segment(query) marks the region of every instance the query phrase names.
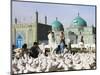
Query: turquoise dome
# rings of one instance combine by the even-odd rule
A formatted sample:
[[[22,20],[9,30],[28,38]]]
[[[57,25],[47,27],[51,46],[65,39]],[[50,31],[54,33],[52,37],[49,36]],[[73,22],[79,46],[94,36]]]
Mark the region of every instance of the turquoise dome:
[[[57,31],[63,31],[64,30],[63,27],[62,23],[60,21],[56,20],[52,23],[52,30]]]
[[[79,16],[77,16],[74,20],[73,18],[71,25],[75,27],[83,27],[87,26],[87,22],[82,18]]]

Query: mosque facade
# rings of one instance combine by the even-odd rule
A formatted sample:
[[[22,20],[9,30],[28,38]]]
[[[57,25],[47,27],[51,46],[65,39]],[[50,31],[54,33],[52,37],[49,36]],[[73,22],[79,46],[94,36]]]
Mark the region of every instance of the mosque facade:
[[[28,24],[17,23],[17,19],[15,19],[15,23],[12,25],[12,32],[11,30],[12,34],[12,38],[11,36],[12,40],[12,45],[15,45],[18,49],[19,47],[20,49],[25,42],[28,46],[29,49],[33,44],[33,42],[41,42],[47,40],[48,40],[47,35],[48,35],[48,31],[52,30],[51,29],[51,26],[49,25],[47,25],[47,18],[45,15],[45,24],[41,23],[38,22],[38,12],[34,13],[36,14],[36,21],[34,23]]]
[[[81,17],[80,17],[79,13],[78,16],[75,17],[72,21],[69,27],[65,28],[64,28],[62,23],[61,22],[57,20],[52,23],[52,31],[55,32],[56,39],[60,39],[58,37],[60,36],[60,32],[63,31],[65,35],[65,42],[67,43],[69,38],[69,40],[70,40],[72,44],[78,44],[80,42],[81,36],[83,36],[84,44],[95,44],[96,38],[96,29],[92,24],[91,26],[87,25],[87,22]]]
[[[78,44],[80,40],[80,37],[83,36],[84,43],[87,44],[95,44],[96,36],[96,28],[93,26],[88,26],[86,21],[81,17],[79,16],[81,15],[76,16],[75,19],[73,19],[70,25],[70,27],[64,28],[62,23],[56,18],[56,20],[51,23],[53,24],[49,25],[47,23],[47,17],[45,17],[45,24],[41,23],[38,22],[38,12],[36,12],[36,21],[35,23],[27,24],[21,24],[17,23],[17,21],[15,18],[15,23],[16,24],[12,25],[12,44],[16,45],[17,48],[21,48],[24,43],[27,43],[28,47],[31,47],[33,43],[33,42],[38,41],[38,42],[41,41],[45,41],[45,40],[47,41],[48,39],[47,34],[48,36],[48,31],[52,30],[55,34],[55,37],[58,43],[59,43],[59,36],[61,31],[63,31],[65,35],[65,42],[67,42],[67,38],[68,40],[69,38],[73,45],[74,44]]]

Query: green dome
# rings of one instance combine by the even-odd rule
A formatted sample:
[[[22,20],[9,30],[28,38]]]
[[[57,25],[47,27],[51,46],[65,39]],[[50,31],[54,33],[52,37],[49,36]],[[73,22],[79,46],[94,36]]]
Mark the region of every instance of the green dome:
[[[87,22],[82,18],[79,16],[78,16],[74,19],[73,20],[71,24],[72,26],[79,27],[83,27],[87,26]]]
[[[52,30],[57,31],[63,31],[64,30],[63,27],[62,23],[57,20],[55,20],[52,24]]]

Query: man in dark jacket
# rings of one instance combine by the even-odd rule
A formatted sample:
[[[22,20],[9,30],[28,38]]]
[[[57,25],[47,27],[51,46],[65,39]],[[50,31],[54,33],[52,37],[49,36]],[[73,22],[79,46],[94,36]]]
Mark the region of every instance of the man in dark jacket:
[[[34,43],[30,50],[30,56],[34,58],[37,58],[39,54],[39,47],[37,42],[34,42]]]

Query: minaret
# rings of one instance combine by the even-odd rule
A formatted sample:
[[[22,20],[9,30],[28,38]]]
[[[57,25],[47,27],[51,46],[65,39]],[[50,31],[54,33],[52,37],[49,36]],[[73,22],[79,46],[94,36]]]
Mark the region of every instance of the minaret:
[[[35,13],[36,19],[36,20],[35,24],[36,22],[35,27],[35,37],[34,41],[37,42],[38,40],[38,13],[37,9]]]
[[[36,9],[36,24],[38,24],[38,11]]]
[[[47,16],[45,16],[45,23],[47,26]]]
[[[17,23],[17,18],[14,19],[15,23],[16,25]]]

